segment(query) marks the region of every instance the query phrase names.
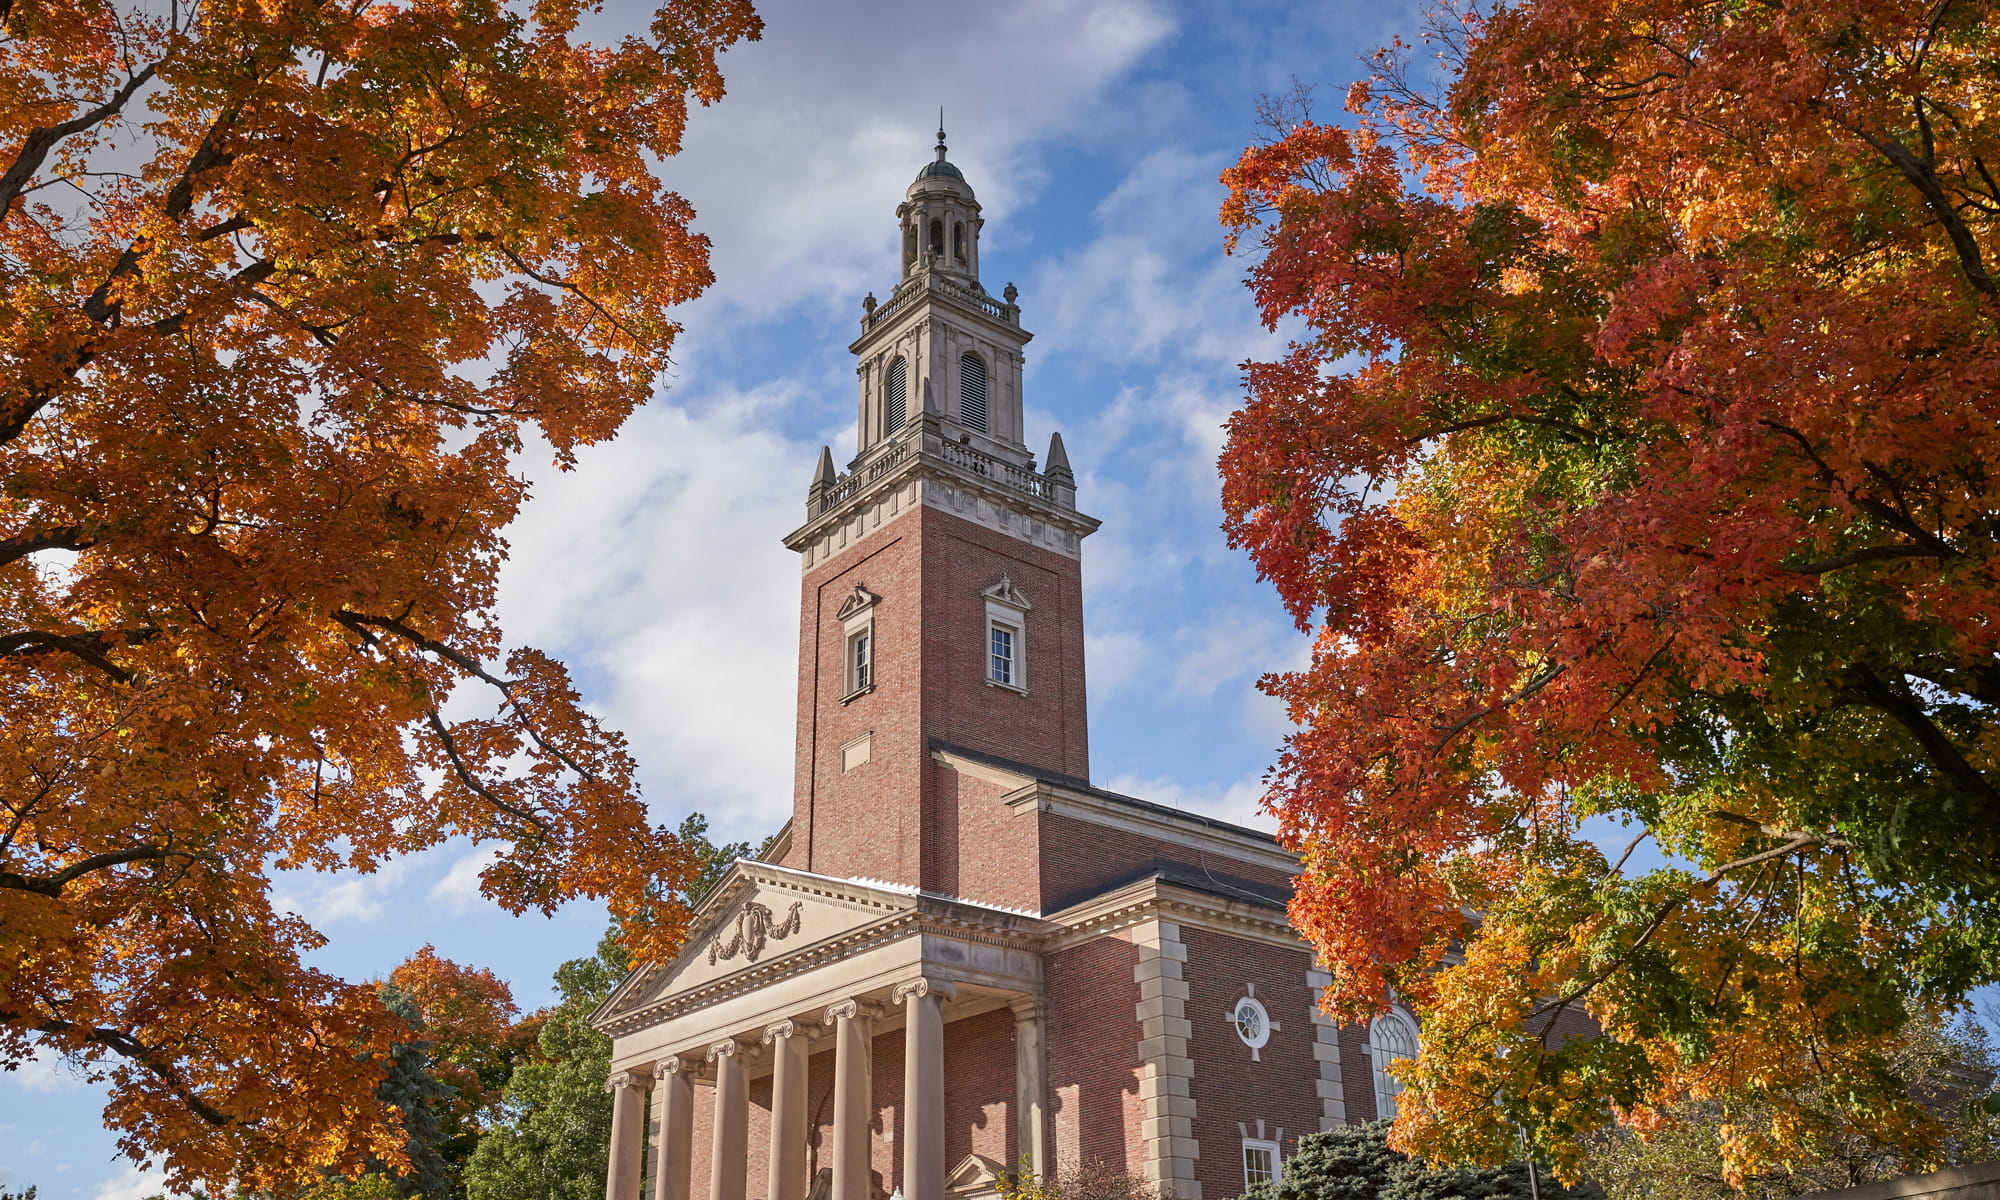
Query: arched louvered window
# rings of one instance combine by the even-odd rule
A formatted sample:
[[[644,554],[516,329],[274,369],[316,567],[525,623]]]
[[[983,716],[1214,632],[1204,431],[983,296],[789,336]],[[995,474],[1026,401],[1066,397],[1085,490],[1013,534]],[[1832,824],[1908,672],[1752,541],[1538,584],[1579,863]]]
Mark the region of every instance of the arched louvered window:
[[[964,223],[955,221],[952,226],[953,240],[953,259],[961,264],[966,261],[966,254],[964,230]]]
[[[891,435],[901,429],[908,417],[908,371],[907,360],[899,355],[890,364],[887,373],[885,389],[885,419],[884,436]]]
[[[960,364],[960,409],[962,422],[967,428],[983,433],[989,431],[988,402],[988,376],[985,364],[976,354],[967,353],[962,356]]]
[[[944,234],[944,226],[942,220],[933,218],[929,223],[928,232],[928,245],[929,253],[941,257],[945,251]]]
[[[1398,1097],[1404,1086],[1403,1082],[1390,1075],[1387,1070],[1396,1060],[1417,1058],[1418,1050],[1417,1033],[1413,1022],[1398,1010],[1393,1010],[1371,1023],[1368,1039],[1378,1119],[1393,1117],[1397,1114]]]

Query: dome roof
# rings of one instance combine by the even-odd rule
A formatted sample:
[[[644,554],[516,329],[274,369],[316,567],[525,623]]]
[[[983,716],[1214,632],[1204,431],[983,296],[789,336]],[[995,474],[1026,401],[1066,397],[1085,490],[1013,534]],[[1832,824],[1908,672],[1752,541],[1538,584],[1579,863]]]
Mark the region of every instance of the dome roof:
[[[969,199],[971,195],[971,189],[959,168],[947,160],[943,126],[938,130],[938,139],[935,149],[935,159],[921,167],[909,188],[909,194],[913,197],[927,185],[935,186],[942,185],[948,189],[961,192]]]

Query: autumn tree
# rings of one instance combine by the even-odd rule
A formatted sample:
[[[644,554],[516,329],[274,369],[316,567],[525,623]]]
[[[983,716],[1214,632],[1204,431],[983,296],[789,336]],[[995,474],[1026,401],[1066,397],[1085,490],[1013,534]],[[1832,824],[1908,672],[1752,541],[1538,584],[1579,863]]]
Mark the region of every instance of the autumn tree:
[[[577,448],[610,437],[652,387],[677,331],[670,313],[711,279],[689,206],[653,172],[679,148],[690,104],[720,96],[719,51],[759,29],[748,0],[664,0],[645,32],[602,47],[577,41],[575,0],[122,4],[114,0],[0,0],[0,765],[0,1065],[59,1054],[109,1086],[108,1120],[131,1155],[159,1157],[172,1181],[268,1189],[399,1157],[397,1120],[375,1092],[400,1023],[373,994],[301,963],[321,935],[270,904],[272,869],[361,870],[457,836],[498,846],[482,890],[516,913],[599,896],[621,915],[632,952],[663,958],[686,912],[648,897],[694,868],[684,847],[646,821],[622,739],[586,714],[558,662],[505,642],[493,614],[503,529],[527,496],[512,457],[535,445],[570,466]]]
[[[1393,1144],[1430,1157],[1498,1162],[1521,1134],[1573,1174],[1580,1138],[1608,1118],[1645,1130],[1682,1102],[1725,1103],[1716,1150],[1731,1182],[1791,1161],[1804,1131],[1869,1126],[1917,1168],[1935,1159],[1942,1129],[1896,1069],[1899,1033],[2000,978],[2000,752],[1995,463],[2000,463],[2000,112],[1992,69],[2000,37],[1991,4],[1949,0],[1712,3],[1707,0],[1542,0],[1441,10],[1431,29],[1443,76],[1433,87],[1393,48],[1351,95],[1345,128],[1278,107],[1276,133],[1230,169],[1224,219],[1266,321],[1298,332],[1280,358],[1250,364],[1222,463],[1227,528],[1316,641],[1308,667],[1266,680],[1300,725],[1271,776],[1269,799],[1305,865],[1292,913],[1333,969],[1329,1009],[1356,1020],[1400,995],[1426,1022]],[[1547,1038],[1569,1012],[1589,1013],[1603,1037]]]
[[[612,929],[600,942],[593,955],[564,962],[554,974],[558,1003],[519,1022],[515,1034],[532,1033],[533,1046],[518,1062],[461,1175],[460,1193],[474,1200],[592,1200],[603,1195],[609,1159],[612,1101],[604,1084],[610,1073],[611,1039],[590,1026],[587,1020],[624,977],[632,961]],[[691,812],[676,830],[679,841],[692,855],[697,866],[674,891],[661,890],[657,901],[692,906],[709,893],[735,859],[752,854],[749,842],[717,843],[708,836],[708,817]],[[761,844],[767,851],[775,837]]]
[[[533,1053],[539,1026],[522,1023],[509,986],[487,969],[464,966],[438,955],[428,944],[391,972],[386,985],[406,997],[414,1016],[413,1025],[425,1044],[428,1074],[448,1091],[438,1115],[438,1152],[455,1187],[515,1069]]]
[[[1662,1121],[1643,1138],[1626,1129],[1607,1129],[1585,1140],[1585,1173],[1603,1186],[1610,1200],[1771,1200],[1879,1182],[1914,1173],[1919,1166],[1961,1166],[1991,1161],[2000,1151],[2000,1114],[1992,1105],[1995,1065],[1989,1039],[1982,1026],[1967,1017],[1945,1025],[1924,1024],[1906,1031],[1889,1060],[1897,1075],[1911,1084],[1914,1096],[1936,1116],[1943,1130],[1939,1145],[1927,1163],[1910,1164],[1897,1146],[1863,1123],[1846,1123],[1831,1127],[1800,1126],[1801,1143],[1786,1161],[1739,1178],[1733,1186],[1719,1167],[1726,1128],[1757,1103],[1734,1098],[1688,1101],[1665,1112]],[[1819,1108],[1822,1102],[1808,1096],[1804,1109]]]

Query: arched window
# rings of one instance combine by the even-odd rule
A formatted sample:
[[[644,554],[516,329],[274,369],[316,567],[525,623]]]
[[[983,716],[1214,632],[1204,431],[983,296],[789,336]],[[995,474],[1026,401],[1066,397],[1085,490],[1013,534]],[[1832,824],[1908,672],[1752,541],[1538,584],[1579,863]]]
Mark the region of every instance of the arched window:
[[[962,356],[960,363],[960,410],[962,423],[969,429],[983,433],[988,431],[988,377],[985,364],[976,354],[968,352]]]
[[[907,360],[899,355],[890,364],[887,373],[885,389],[885,415],[884,436],[891,435],[901,429],[908,417],[908,371]]]
[[[1378,1118],[1394,1117],[1397,1112],[1398,1097],[1405,1085],[1387,1072],[1391,1064],[1400,1059],[1414,1059],[1418,1053],[1417,1033],[1413,1022],[1399,1010],[1393,1010],[1372,1022],[1368,1042]]]
[[[929,252],[934,255],[942,256],[945,248],[944,241],[944,229],[943,222],[939,219],[933,218],[929,224]]]
[[[953,238],[953,259],[962,264],[967,260],[963,223],[955,221],[952,228]]]
[[[915,225],[905,226],[904,233],[902,259],[903,270],[906,274],[914,264],[917,256],[918,234]]]

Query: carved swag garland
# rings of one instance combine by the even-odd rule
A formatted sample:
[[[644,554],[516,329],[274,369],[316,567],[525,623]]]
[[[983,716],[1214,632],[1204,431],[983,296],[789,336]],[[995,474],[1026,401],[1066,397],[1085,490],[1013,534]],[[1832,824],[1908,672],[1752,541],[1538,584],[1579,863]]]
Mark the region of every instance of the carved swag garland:
[[[773,911],[762,903],[753,901],[746,904],[736,921],[734,935],[726,944],[718,940],[710,942],[708,958],[710,964],[731,959],[742,953],[748,962],[754,963],[762,953],[768,940],[783,940],[800,929],[802,901],[793,901],[786,919],[782,924],[775,923]]]

